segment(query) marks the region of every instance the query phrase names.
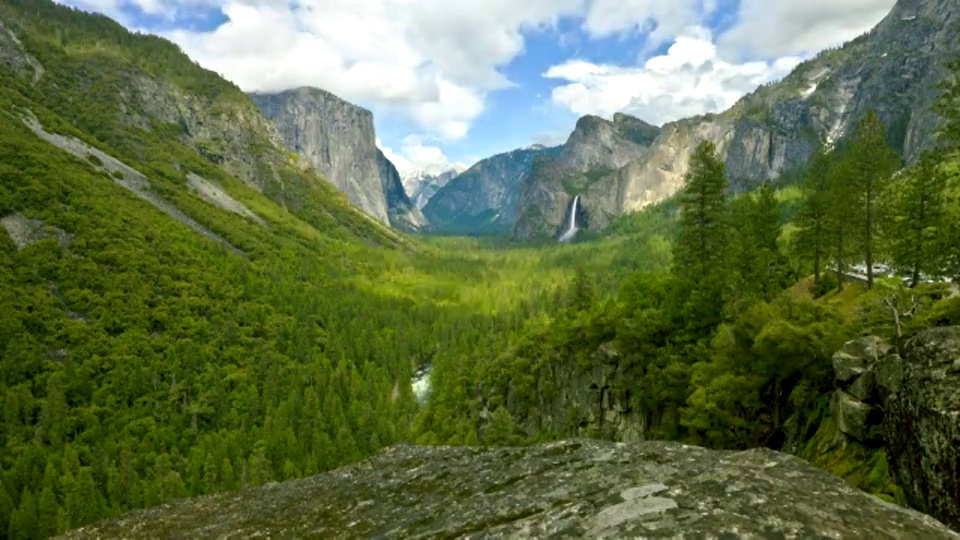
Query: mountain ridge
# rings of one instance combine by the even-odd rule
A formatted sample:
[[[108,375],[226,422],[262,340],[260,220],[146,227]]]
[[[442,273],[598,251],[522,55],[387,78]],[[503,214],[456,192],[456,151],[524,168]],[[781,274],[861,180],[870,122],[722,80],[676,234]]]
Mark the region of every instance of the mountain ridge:
[[[875,28],[838,48],[829,49],[800,64],[782,80],[762,86],[742,98],[727,111],[687,118],[665,124],[649,145],[649,151],[596,181],[582,196],[584,216],[594,230],[602,229],[613,217],[638,211],[668,198],[681,189],[692,149],[702,139],[715,143],[737,189],[750,188],[803,166],[823,139],[834,144],[851,133],[854,125],[871,109],[876,109],[887,128],[888,141],[911,164],[931,143],[938,120],[930,108],[937,92],[935,86],[942,74],[942,62],[958,51],[958,6],[949,0],[900,0]],[[523,181],[527,195],[518,212],[532,217],[513,232],[519,240],[558,235],[565,214],[559,208],[570,203],[563,184],[568,171],[556,171],[545,176],[532,175]]]

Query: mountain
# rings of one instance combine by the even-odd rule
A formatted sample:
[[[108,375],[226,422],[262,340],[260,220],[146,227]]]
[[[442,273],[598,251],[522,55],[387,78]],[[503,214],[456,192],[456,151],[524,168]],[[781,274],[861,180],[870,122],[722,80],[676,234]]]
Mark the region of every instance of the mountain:
[[[410,215],[412,207],[399,182],[399,176],[391,173],[392,164],[388,166],[382,162],[386,159],[376,146],[372,113],[323,90],[306,87],[273,94],[250,94],[253,100],[264,114],[276,127],[286,147],[304,158],[325,178],[329,180],[348,196],[350,202],[368,214],[386,224],[392,224],[405,228],[421,228],[423,220],[421,215]]]
[[[451,168],[438,174],[433,174],[423,171],[414,171],[403,176],[403,185],[410,197],[418,208],[422,209],[436,193],[466,169],[458,165]]]
[[[428,228],[428,223],[418,207],[408,196],[400,175],[393,163],[377,148],[377,160],[382,189],[384,193],[389,214],[389,221],[395,227],[410,232],[420,231]]]
[[[651,441],[630,444],[584,439],[510,448],[423,447],[404,444],[392,447],[370,460],[325,475],[190,501],[180,501],[154,510],[136,512],[65,535],[70,539],[234,537],[413,538],[887,538],[926,540],[956,539],[958,535],[932,517],[884,502],[795,457],[763,448],[736,452],[709,450],[692,445]]]
[[[943,63],[958,53],[960,6],[954,0],[899,0],[889,14],[871,31],[837,49],[828,50],[803,63],[781,81],[762,86],[723,113],[705,115],[666,124],[644,154],[582,189],[565,190],[566,171],[531,177],[525,188],[527,195],[520,212],[529,214],[514,231],[518,238],[555,235],[561,230],[564,214],[560,209],[575,192],[581,195],[584,218],[592,230],[602,228],[610,217],[636,211],[670,197],[682,187],[692,149],[703,138],[715,143],[725,161],[734,186],[743,190],[802,167],[822,139],[833,144],[847,136],[870,109],[876,110],[887,129],[887,139],[911,163],[932,141],[938,117],[929,109],[937,93],[936,84],[943,76]]]
[[[607,179],[626,164],[646,154],[648,146],[658,137],[659,129],[629,115],[615,114],[612,122],[595,116],[585,116],[578,121],[575,129],[555,157],[536,161],[530,172],[522,180],[516,222],[513,229],[515,237],[522,239],[554,235],[559,229],[560,225],[568,220],[574,197],[588,191],[606,193],[610,191]],[[602,213],[616,213],[615,205],[598,206],[596,198],[591,197],[589,211],[585,205],[589,197],[582,197],[578,212],[578,221],[589,215],[588,225],[592,225],[599,220]]]
[[[451,234],[498,234],[510,231],[515,221],[521,181],[530,171],[536,158],[554,155],[559,149],[537,146],[504,153],[482,160],[452,180],[432,197],[422,210],[436,232]]]
[[[170,41],[126,30],[117,22],[45,0],[0,0],[0,392],[6,413],[0,423],[0,536],[41,538],[128,510],[193,496],[321,472],[364,457],[406,438],[417,405],[410,388],[411,362],[445,340],[438,329],[458,319],[457,309],[443,310],[391,283],[392,269],[433,264],[422,249],[358,209],[310,165],[285,148],[279,131],[238,87],[196,64]]]

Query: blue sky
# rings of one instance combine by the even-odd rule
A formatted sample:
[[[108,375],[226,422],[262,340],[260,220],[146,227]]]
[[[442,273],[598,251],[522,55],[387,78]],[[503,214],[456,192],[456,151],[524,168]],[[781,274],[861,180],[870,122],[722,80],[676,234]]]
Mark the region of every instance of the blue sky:
[[[849,40],[879,22],[895,0],[566,0],[232,0],[59,0],[81,8],[103,12],[132,29],[159,34],[178,43],[193,58],[250,91],[274,91],[305,85],[323,88],[373,110],[379,143],[401,170],[423,169],[438,172],[454,163],[469,164],[482,157],[535,143],[555,144],[564,141],[580,115],[627,112],[657,125],[689,115],[723,110],[759,84],[782,77],[801,60],[823,48]]]

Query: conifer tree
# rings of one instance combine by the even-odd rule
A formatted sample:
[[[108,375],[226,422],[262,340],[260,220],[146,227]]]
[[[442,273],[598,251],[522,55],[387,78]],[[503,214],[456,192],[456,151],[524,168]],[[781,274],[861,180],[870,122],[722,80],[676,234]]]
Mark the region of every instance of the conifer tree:
[[[16,511],[14,511],[9,523],[8,538],[11,540],[39,540],[41,537],[41,533],[38,520],[36,501],[28,486],[21,495],[20,503]]]
[[[827,172],[827,183],[829,196],[827,205],[827,215],[826,222],[831,240],[835,271],[839,290],[843,290],[847,259],[850,251],[851,230],[856,224],[858,217],[858,212],[851,212],[850,198],[854,196],[854,186],[848,179],[850,175],[851,165],[850,157],[846,151],[836,151]]]
[[[96,488],[90,467],[82,467],[66,497],[66,510],[69,520],[70,527],[74,528],[94,522],[101,517],[100,498]]]
[[[946,176],[933,154],[926,152],[921,157],[917,165],[907,173],[898,197],[895,221],[895,260],[899,266],[909,268],[911,273],[911,286],[916,287],[919,282],[921,274],[926,271],[938,273],[943,269],[946,254],[941,241],[944,231],[945,192],[947,180]]]
[[[829,180],[830,159],[825,147],[821,146],[812,156],[801,187],[802,193],[802,205],[797,218],[797,222],[799,229],[799,238],[800,250],[812,258],[815,281],[820,282],[822,266],[828,250],[828,221],[831,198]]]
[[[874,281],[873,267],[875,259],[878,231],[878,202],[881,194],[898,166],[899,160],[896,154],[886,141],[884,126],[875,112],[871,110],[858,126],[851,142],[849,180],[857,192],[857,206],[853,210],[862,217],[861,239],[863,246],[868,288],[872,288]]]
[[[701,328],[712,327],[720,322],[726,287],[726,263],[729,237],[727,194],[728,182],[724,164],[712,142],[703,141],[696,148],[691,159],[690,169],[686,176],[686,185],[680,196],[680,213],[679,236],[674,247],[674,273],[678,279],[685,304],[682,309],[682,317],[690,325]]]
[[[0,533],[4,533],[8,530],[9,524],[15,511],[14,504],[2,482],[0,482]]]
[[[56,495],[52,486],[45,486],[41,493],[38,505],[38,518],[40,529],[40,533],[42,537],[49,537],[58,534],[60,527],[59,519],[61,512]]]

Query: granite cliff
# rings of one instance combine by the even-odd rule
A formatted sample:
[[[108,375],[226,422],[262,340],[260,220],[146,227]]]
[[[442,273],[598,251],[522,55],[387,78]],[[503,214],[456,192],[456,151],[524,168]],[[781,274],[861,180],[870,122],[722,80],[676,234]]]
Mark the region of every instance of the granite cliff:
[[[611,217],[636,211],[670,197],[682,187],[692,149],[703,138],[715,143],[725,161],[733,185],[743,190],[803,166],[822,139],[833,144],[852,132],[857,122],[872,108],[886,125],[888,141],[910,162],[931,144],[938,120],[930,108],[937,94],[936,84],[943,76],[943,62],[956,54],[960,28],[960,5],[951,0],[899,0],[887,17],[872,30],[840,48],[828,50],[803,63],[781,81],[761,87],[724,112],[667,123],[645,153],[606,175],[600,175],[580,191],[585,220],[593,230],[603,228]],[[519,212],[525,217],[514,233],[520,239],[557,234],[564,216],[559,208],[571,198],[567,170],[552,170],[530,176],[524,183],[525,196]]]
[[[184,538],[188,537],[451,538],[798,538],[955,539],[960,536],[929,516],[881,501],[792,456],[764,449],[740,452],[716,451],[676,443],[644,442],[630,445],[590,440],[571,440],[523,448],[487,448],[394,446],[367,461],[312,478],[165,505],[68,533],[66,538]]]
[[[386,199],[390,224],[396,228],[410,232],[426,230],[429,224],[414,201],[409,197],[405,189],[399,173],[393,163],[385,156],[381,150],[377,148],[377,160],[382,189]]]
[[[886,455],[894,478],[911,505],[936,517],[952,527],[960,529],[960,455],[956,452],[960,445],[960,327],[942,327],[918,334],[904,345],[902,355],[878,337],[866,337],[849,343],[833,357],[837,388],[831,401],[830,411],[837,433],[831,442],[834,447],[841,447],[852,442],[870,448],[882,449]]]
[[[346,195],[352,204],[383,223],[409,229],[419,229],[425,224],[419,212],[414,212],[394,167],[383,162],[388,161],[376,146],[372,113],[325,91],[315,88],[304,87],[275,94],[252,94],[251,97],[263,113],[276,127],[286,148],[302,157],[320,173]]]
[[[554,235],[558,233],[561,224],[566,222],[572,207],[571,202],[576,195],[581,195],[581,204],[579,208],[583,215],[578,217],[578,222],[593,224],[607,221],[606,214],[617,212],[616,207],[598,207],[599,197],[589,197],[588,193],[607,193],[611,191],[610,178],[615,178],[616,171],[647,154],[647,147],[658,137],[659,129],[640,120],[623,114],[615,114],[612,122],[592,115],[581,117],[571,135],[554,158],[537,160],[527,176],[522,180],[514,234],[521,239]]]

